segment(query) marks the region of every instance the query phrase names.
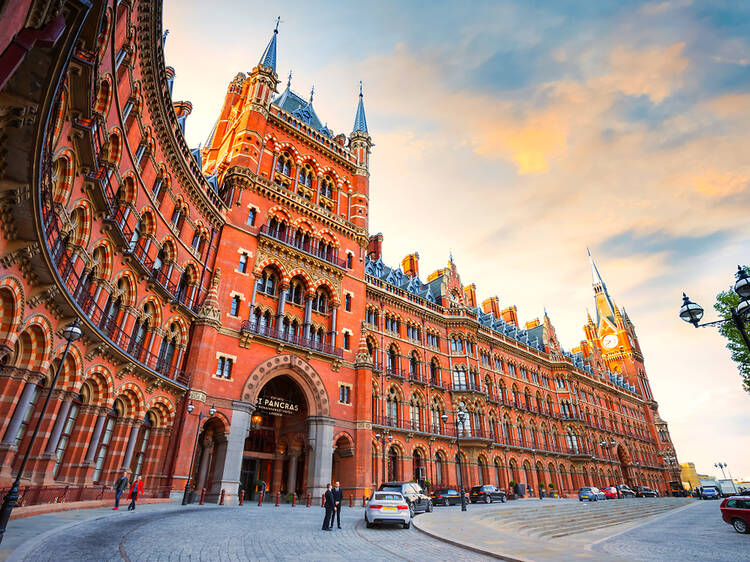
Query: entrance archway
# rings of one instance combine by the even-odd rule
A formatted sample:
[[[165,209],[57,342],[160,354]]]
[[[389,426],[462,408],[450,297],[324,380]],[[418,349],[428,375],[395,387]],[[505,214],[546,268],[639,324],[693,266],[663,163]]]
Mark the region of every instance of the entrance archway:
[[[222,476],[226,452],[227,435],[225,423],[219,417],[212,417],[205,422],[198,438],[198,445],[192,477],[193,486],[192,491],[199,492],[205,488],[209,499],[220,495]]]
[[[632,488],[634,487],[634,474],[632,474],[632,458],[627,448],[621,443],[617,447],[617,453],[621,468],[621,473],[625,484]]]
[[[388,452],[387,461],[387,469],[388,481],[399,481],[398,460],[399,456],[397,448],[395,446],[391,446]]]
[[[338,436],[335,442],[332,463],[332,482],[339,482],[344,489],[354,487],[355,466],[354,457],[354,445],[351,437],[346,433]]]

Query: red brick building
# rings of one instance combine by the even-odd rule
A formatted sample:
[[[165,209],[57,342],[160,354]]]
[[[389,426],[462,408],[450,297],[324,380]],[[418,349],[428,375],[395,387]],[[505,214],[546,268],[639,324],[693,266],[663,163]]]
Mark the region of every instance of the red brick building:
[[[463,285],[454,262],[420,280],[417,253],[393,269],[382,263],[382,235],[368,234],[370,140],[361,89],[353,103],[354,125],[350,134],[332,132],[316,115],[313,101],[280,84],[276,70],[277,28],[255,67],[233,78],[209,139],[200,151],[188,148],[183,133],[192,105],[171,98],[175,70],[164,65],[160,1],[52,2],[30,0],[0,12],[0,103],[4,120],[0,172],[2,223],[0,287],[0,486],[12,480],[62,356],[62,329],[78,317],[84,334],[66,357],[34,445],[25,484],[70,487],[89,497],[125,469],[144,475],[150,494],[178,493],[188,482],[214,499],[224,490],[234,502],[240,489],[253,495],[263,483],[273,492],[318,495],[328,481],[337,480],[358,496],[390,477],[456,486],[458,436],[464,485],[525,483],[537,491],[541,483],[567,494],[586,484],[630,483],[664,490],[678,474],[665,463],[675,452],[650,390],[637,337],[629,316],[615,305],[592,261],[597,320],[588,317],[581,346],[564,352],[548,317],[520,325],[515,307],[500,308],[497,297],[478,302],[475,285]],[[457,427],[456,411],[465,409],[468,421]]]

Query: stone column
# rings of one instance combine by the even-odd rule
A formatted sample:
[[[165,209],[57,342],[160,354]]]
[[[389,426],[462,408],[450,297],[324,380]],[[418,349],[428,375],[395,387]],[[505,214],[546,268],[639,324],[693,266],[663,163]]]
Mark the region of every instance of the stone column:
[[[326,489],[326,484],[330,482],[332,470],[333,437],[334,419],[327,417],[318,416],[308,418],[309,430],[308,441],[311,449],[308,473],[308,492],[312,494],[313,501],[317,502]]]
[[[290,285],[285,283],[280,285],[280,290],[276,318],[275,327],[278,332],[281,328],[282,319],[284,312],[288,289]]]
[[[245,440],[249,433],[251,416],[255,408],[252,404],[238,401],[233,401],[232,406],[232,411],[230,431],[226,444],[226,448],[223,463],[220,462],[219,452],[217,450],[217,469],[222,464],[220,472],[216,471],[220,481],[216,489],[220,495],[221,488],[226,491],[225,504],[234,505],[238,504],[238,492]]]
[[[205,436],[201,443],[202,449],[201,459],[196,480],[195,481],[195,489],[199,492],[205,485],[207,473],[212,453],[213,446],[214,444],[211,436]]]
[[[257,288],[259,276],[253,274],[252,279],[252,289],[250,305],[250,311],[248,320],[252,318],[257,292]]]
[[[59,440],[61,434],[67,418],[72,402],[69,398],[68,400],[63,401],[58,412],[52,431],[46,445],[44,452],[45,455],[51,455],[55,453]]]
[[[85,463],[93,462],[95,457],[105,422],[107,417],[106,413],[102,413],[97,418],[92,436],[85,459]]]
[[[312,308],[312,298],[306,297],[304,312],[304,322],[303,326],[304,332],[303,334],[305,339],[310,339],[310,324]]]
[[[131,461],[141,424],[139,420],[132,420],[133,423],[122,464],[122,470],[129,470],[130,465]]]
[[[296,480],[297,468],[298,460],[300,453],[299,451],[294,451],[289,453],[289,460],[287,480],[287,493],[292,493],[296,491]]]
[[[36,383],[27,382],[18,403],[19,404],[14,413],[9,423],[2,441],[3,444],[13,444],[24,418],[26,415],[30,406],[30,400],[37,387]]]
[[[336,345],[337,327],[337,314],[338,306],[333,306],[331,314],[331,332],[330,343],[332,348],[335,349]]]

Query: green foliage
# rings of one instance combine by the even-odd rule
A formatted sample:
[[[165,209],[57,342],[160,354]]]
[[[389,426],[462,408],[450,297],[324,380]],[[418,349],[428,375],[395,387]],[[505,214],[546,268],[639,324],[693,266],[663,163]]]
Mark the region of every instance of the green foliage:
[[[750,354],[738,329],[731,320],[731,309],[736,309],[740,299],[738,295],[731,290],[724,291],[717,295],[717,299],[714,307],[721,317],[730,320],[720,326],[719,331],[728,341],[727,346],[731,353],[732,360],[736,362],[741,376],[743,380],[743,387],[746,392],[750,393]],[[750,273],[748,266],[742,267],[746,272]],[[747,322],[745,322],[746,328],[747,331]]]

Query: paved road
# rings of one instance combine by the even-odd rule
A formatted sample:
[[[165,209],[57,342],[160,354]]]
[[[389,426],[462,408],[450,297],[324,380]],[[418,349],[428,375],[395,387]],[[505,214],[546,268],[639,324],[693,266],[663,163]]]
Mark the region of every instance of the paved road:
[[[750,559],[750,535],[742,535],[735,532],[731,526],[723,522],[719,508],[720,501],[698,501],[696,506],[669,514],[650,524],[641,526],[595,545],[593,549],[597,552],[607,553],[631,560],[698,562],[736,562]]]
[[[321,508],[257,506],[234,507],[198,506],[185,508],[170,506],[142,506],[135,512],[121,511],[98,516],[49,532],[30,541],[12,554],[8,560],[47,561],[78,561],[229,560],[420,560],[424,559],[462,561],[487,559],[471,552],[428,537],[416,529],[405,530],[394,527],[366,529],[362,522],[363,512],[362,508],[344,508],[342,515],[343,531],[324,532],[320,530],[323,513]]]

